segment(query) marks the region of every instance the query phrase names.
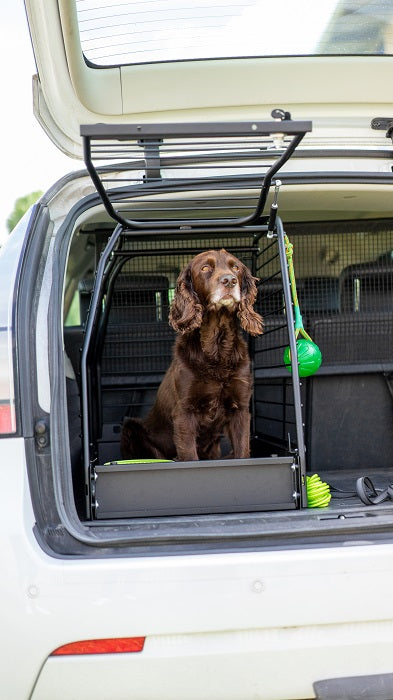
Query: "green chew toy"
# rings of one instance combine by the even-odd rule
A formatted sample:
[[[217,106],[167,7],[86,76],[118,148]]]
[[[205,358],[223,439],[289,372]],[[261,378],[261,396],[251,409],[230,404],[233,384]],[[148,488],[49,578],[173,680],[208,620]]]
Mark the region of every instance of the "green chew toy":
[[[149,459],[143,458],[141,459],[119,460],[104,463],[104,466],[120,465],[137,464],[148,464],[153,463],[170,462],[174,460],[158,459]]]
[[[326,483],[321,481],[319,475],[315,474],[311,476],[307,476],[306,479],[308,507],[317,507],[321,508],[329,505],[331,499],[330,486]]]
[[[305,338],[301,338],[296,341],[299,377],[306,377],[315,373],[319,368],[321,366],[322,358],[321,352],[319,348],[311,339],[309,340]],[[284,364],[290,373],[292,369],[291,364],[291,355],[289,346],[286,346],[284,353]]]

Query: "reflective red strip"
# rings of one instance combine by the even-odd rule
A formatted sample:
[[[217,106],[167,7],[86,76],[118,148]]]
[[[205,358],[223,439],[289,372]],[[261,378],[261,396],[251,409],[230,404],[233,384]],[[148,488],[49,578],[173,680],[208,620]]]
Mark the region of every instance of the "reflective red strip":
[[[133,653],[142,651],[144,646],[145,637],[135,637],[131,638],[121,638],[107,639],[87,640],[66,644],[58,648],[52,652],[51,656],[64,655],[77,655],[100,654],[127,653]]]
[[[5,434],[12,433],[15,429],[13,423],[13,410],[10,404],[0,404],[0,433]]]

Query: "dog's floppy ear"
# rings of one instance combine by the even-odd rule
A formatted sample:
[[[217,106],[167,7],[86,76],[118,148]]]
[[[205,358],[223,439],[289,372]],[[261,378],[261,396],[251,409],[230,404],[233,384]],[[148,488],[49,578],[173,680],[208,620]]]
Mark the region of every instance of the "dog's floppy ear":
[[[237,314],[242,328],[248,333],[254,336],[262,334],[264,324],[263,319],[253,308],[257,295],[257,291],[256,284],[257,278],[253,277],[247,267],[243,265],[242,270],[241,299],[239,303]]]
[[[192,286],[191,263],[189,263],[178,278],[174,297],[170,307],[169,322],[176,332],[183,334],[188,333],[200,327],[202,322],[202,318],[203,308],[196,293],[194,291]]]

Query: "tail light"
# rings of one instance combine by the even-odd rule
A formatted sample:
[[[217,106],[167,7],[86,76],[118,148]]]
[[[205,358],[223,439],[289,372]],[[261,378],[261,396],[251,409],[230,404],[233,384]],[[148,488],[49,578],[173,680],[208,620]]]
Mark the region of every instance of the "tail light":
[[[15,431],[15,416],[13,406],[9,403],[4,404],[0,403],[0,434],[7,434],[11,433]]]
[[[132,653],[143,651],[145,641],[145,637],[132,637],[128,638],[115,638],[87,640],[69,643],[62,646],[53,651],[51,656],[82,655],[99,654]]]

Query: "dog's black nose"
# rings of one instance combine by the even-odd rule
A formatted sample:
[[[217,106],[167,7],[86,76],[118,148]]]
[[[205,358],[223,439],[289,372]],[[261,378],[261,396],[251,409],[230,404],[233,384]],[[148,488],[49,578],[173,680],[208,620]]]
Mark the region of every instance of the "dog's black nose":
[[[227,274],[228,275],[223,275],[219,278],[219,282],[223,284],[224,286],[229,287],[233,287],[235,286],[237,282],[237,278],[233,275]]]

